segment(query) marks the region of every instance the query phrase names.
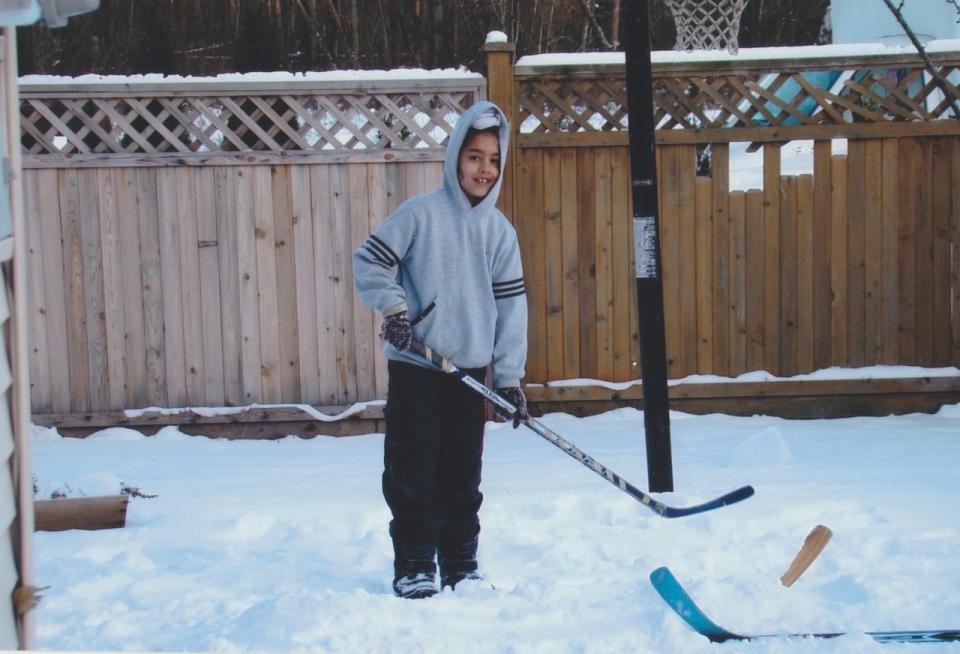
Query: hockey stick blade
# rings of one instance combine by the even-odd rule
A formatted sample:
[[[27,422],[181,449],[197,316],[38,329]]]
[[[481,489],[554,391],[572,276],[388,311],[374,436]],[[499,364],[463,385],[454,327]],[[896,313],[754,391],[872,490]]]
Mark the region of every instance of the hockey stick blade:
[[[691,597],[667,567],[659,567],[650,574],[650,581],[663,600],[695,631],[716,644],[732,640],[741,641],[776,638],[835,638],[855,632],[811,633],[794,633],[747,635],[732,632],[712,621],[696,604]],[[891,642],[929,643],[960,641],[960,630],[950,629],[927,630],[863,632],[876,641],[884,643]]]
[[[664,505],[664,509],[661,515],[668,518],[682,517],[692,515],[709,511],[740,502],[752,496],[755,491],[752,486],[748,485],[736,489],[714,499],[701,504],[687,507],[674,507]]]
[[[616,473],[600,463],[552,430],[533,418],[528,417],[522,422],[525,426],[618,488],[643,504],[659,515],[666,518],[674,518],[687,516],[714,510],[746,499],[754,494],[753,486],[744,486],[704,503],[688,507],[677,507],[666,505],[628,482]],[[431,366],[454,376],[471,388],[508,415],[514,414],[517,410],[511,403],[491,389],[459,369],[451,362],[420,341],[414,340],[410,349]]]

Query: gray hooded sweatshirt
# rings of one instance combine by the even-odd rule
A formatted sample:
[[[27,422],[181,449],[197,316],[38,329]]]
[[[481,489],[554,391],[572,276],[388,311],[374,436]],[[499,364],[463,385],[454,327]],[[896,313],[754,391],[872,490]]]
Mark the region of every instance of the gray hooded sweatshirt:
[[[480,368],[492,364],[496,388],[518,386],[523,375],[527,351],[527,306],[519,247],[514,227],[495,206],[500,191],[510,129],[504,114],[495,104],[485,101],[475,104],[460,117],[447,145],[442,188],[408,199],[382,223],[353,255],[354,282],[363,303],[386,316],[404,310],[413,319],[434,303],[433,309],[413,328],[414,336],[461,368]],[[501,174],[487,196],[474,207],[458,182],[458,157],[469,128],[479,119],[478,128],[498,117]],[[410,351],[398,351],[388,343],[383,350],[388,359],[427,365]]]

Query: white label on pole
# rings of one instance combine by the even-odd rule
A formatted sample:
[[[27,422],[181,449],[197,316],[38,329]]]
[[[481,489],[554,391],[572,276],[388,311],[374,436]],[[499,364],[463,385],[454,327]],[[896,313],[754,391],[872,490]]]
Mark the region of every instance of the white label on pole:
[[[635,264],[635,278],[640,279],[656,278],[658,274],[656,253],[657,245],[656,220],[651,216],[633,217],[634,232]]]

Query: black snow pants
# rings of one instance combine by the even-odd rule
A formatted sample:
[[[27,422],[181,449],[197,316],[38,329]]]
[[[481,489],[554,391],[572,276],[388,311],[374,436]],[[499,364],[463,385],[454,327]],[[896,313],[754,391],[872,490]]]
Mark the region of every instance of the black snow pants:
[[[384,497],[392,513],[389,533],[395,542],[433,546],[454,546],[474,540],[480,531],[478,512],[483,498],[480,490],[484,421],[483,398],[452,375],[412,364],[390,360],[387,403],[385,408],[386,426],[384,466],[382,481]],[[485,368],[464,370],[482,382]]]

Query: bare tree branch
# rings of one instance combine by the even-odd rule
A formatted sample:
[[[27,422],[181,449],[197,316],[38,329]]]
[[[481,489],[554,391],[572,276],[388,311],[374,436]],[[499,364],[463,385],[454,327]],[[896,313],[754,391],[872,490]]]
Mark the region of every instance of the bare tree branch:
[[[589,4],[589,0],[579,0],[580,5],[587,17],[590,23],[590,25],[597,34],[604,46],[609,49],[614,49],[614,46],[609,42],[604,33],[602,28],[597,21],[595,16]]]
[[[939,72],[930,58],[922,44],[901,12],[903,1],[901,0],[899,7],[894,5],[893,0],[883,0],[893,14],[904,30],[923,60],[927,69],[949,101],[955,118],[960,118],[960,107],[958,107],[957,99],[951,92],[946,81]]]
[[[611,50],[617,50],[619,46],[619,41],[618,39],[619,31],[621,0],[613,0],[612,16],[611,23],[611,34],[610,34],[612,43]]]

